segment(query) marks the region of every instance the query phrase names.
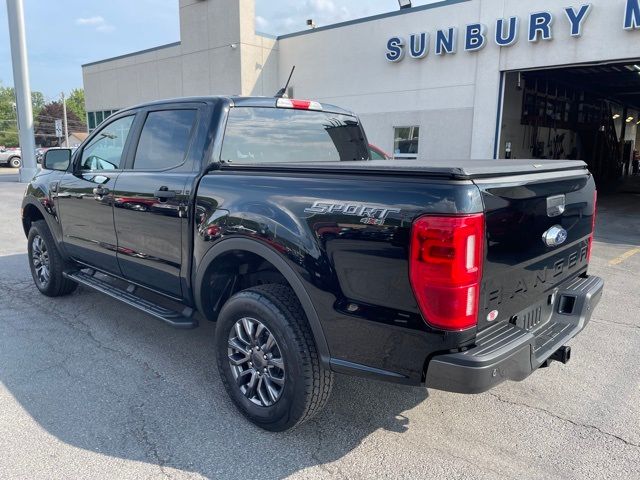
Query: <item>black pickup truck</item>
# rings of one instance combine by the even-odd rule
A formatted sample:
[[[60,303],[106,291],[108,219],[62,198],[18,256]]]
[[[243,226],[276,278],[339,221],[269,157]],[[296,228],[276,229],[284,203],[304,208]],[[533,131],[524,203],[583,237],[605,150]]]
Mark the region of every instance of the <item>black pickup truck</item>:
[[[283,431],[308,419],[327,403],[335,372],[461,393],[481,393],[506,380],[519,381],[555,360],[566,363],[571,355],[566,343],[584,328],[602,295],[603,281],[587,274],[596,212],[596,184],[582,161],[487,161],[433,162],[371,161],[367,138],[356,115],[336,107],[308,101],[266,98],[209,97],[164,101],[122,110],[99,126],[73,155],[68,149],[47,151],[43,168],[30,183],[23,202],[22,218],[33,279],[41,293],[52,297],[71,293],[78,284],[105,293],[178,328],[195,328],[201,320],[216,321],[216,360],[224,386],[240,411],[261,428]]]

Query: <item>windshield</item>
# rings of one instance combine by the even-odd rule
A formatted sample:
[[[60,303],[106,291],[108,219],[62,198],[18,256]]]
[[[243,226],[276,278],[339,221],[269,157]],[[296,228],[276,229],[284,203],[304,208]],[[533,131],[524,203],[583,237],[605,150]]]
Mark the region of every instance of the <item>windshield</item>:
[[[329,162],[369,160],[369,151],[362,129],[355,116],[315,111],[272,108],[239,107],[230,109],[229,116],[222,148],[221,160],[240,164],[259,163]]]

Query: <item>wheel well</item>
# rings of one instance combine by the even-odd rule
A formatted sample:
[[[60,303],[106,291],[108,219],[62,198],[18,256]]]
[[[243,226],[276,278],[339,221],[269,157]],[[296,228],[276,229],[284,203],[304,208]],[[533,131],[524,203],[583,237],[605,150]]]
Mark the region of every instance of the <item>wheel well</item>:
[[[23,229],[26,236],[28,236],[32,223],[39,220],[44,220],[44,217],[38,208],[31,204],[28,205],[23,208],[22,219]]]
[[[237,292],[256,286],[270,284],[279,284],[291,287],[283,274],[272,264],[261,256],[254,253],[242,250],[230,250],[215,258],[208,267],[204,276],[201,290],[203,313],[209,320],[216,321],[220,311],[228,299]]]

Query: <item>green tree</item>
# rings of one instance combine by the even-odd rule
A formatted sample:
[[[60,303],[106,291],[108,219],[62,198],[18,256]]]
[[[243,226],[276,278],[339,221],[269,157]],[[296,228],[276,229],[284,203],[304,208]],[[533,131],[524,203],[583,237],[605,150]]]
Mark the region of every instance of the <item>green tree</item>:
[[[0,81],[0,146],[13,147],[19,146],[19,138],[17,126],[15,89],[11,87],[3,87]],[[32,100],[34,119],[38,116],[45,104],[44,95],[40,92],[34,91],[32,94]]]
[[[19,145],[15,108],[15,93],[13,88],[0,86],[0,146],[15,147]]]
[[[31,95],[32,97],[32,107],[34,119],[38,116],[40,112],[45,105],[46,102],[44,96],[41,92],[34,91]]]
[[[76,116],[84,122],[86,118],[85,99],[84,90],[80,88],[76,88],[71,91],[67,99],[67,110],[74,112]]]

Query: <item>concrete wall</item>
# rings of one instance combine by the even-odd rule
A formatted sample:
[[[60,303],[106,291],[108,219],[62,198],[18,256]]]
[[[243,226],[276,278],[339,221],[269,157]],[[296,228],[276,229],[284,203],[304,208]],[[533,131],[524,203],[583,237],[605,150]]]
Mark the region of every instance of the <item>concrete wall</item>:
[[[180,0],[180,19],[181,41],[171,46],[84,66],[83,73],[87,111],[117,109],[148,101],[174,97],[204,95],[273,95],[278,88],[278,69],[277,40],[255,34],[255,0]]]
[[[86,107],[88,111],[119,109],[131,105],[169,96],[176,96],[177,92],[182,92],[182,59],[180,46],[172,46],[145,53],[83,67],[83,75],[86,98]]]

